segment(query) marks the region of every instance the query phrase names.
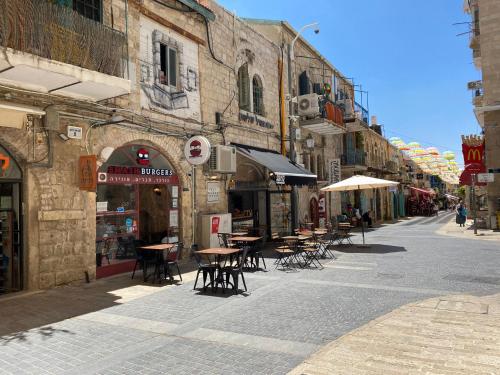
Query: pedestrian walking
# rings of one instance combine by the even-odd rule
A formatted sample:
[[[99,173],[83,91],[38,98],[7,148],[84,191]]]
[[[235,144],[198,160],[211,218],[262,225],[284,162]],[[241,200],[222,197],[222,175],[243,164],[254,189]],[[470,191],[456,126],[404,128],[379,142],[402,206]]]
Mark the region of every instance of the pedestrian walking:
[[[460,227],[464,227],[465,225],[467,215],[467,211],[465,207],[462,202],[460,202],[456,209],[456,223],[459,224]]]

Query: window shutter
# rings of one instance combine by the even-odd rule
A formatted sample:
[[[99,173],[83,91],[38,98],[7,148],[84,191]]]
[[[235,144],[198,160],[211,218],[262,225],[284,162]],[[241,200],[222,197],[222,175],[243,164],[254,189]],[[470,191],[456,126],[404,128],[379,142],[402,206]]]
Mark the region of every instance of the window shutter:
[[[248,66],[245,64],[239,68],[238,73],[238,79],[239,99],[239,103],[240,109],[246,110],[248,111],[250,107],[250,88],[248,70]]]
[[[169,85],[175,87],[177,87],[177,70],[178,66],[177,61],[177,51],[174,49],[169,48],[168,50],[169,54],[168,58],[169,62],[168,72],[169,80]]]
[[[315,94],[322,95],[322,88],[320,83],[314,83],[313,86],[313,91]]]

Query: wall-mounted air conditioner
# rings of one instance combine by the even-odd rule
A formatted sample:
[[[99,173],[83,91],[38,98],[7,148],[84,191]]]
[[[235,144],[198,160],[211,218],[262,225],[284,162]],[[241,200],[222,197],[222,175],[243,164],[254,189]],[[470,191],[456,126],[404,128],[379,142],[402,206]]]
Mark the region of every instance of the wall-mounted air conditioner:
[[[314,116],[320,114],[319,97],[317,94],[305,94],[307,95],[302,95],[298,97],[298,112],[299,116]]]
[[[232,146],[217,145],[212,148],[209,163],[210,169],[212,172],[223,173],[236,173],[236,148]]]

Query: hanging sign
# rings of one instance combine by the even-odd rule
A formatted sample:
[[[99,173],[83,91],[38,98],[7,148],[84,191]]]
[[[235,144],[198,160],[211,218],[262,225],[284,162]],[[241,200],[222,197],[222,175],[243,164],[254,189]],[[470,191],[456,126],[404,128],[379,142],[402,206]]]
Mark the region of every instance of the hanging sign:
[[[275,181],[276,185],[284,185],[285,183],[285,175],[278,173],[276,173],[275,176],[276,176],[276,180]]]
[[[332,159],[334,160],[330,160],[330,168],[329,179],[330,179],[329,183],[331,184],[340,182],[341,178],[341,164],[340,159]]]
[[[211,151],[211,146],[209,141],[206,137],[200,136],[192,136],[186,143],[184,149],[184,154],[189,164],[194,165],[199,165],[203,164],[209,160]]]
[[[85,155],[80,157],[78,166],[79,186],[80,190],[92,191],[96,191],[97,181],[97,172],[96,174],[97,167],[97,160],[96,155]]]
[[[477,176],[477,181],[480,182],[494,182],[494,174],[492,173],[478,173]]]

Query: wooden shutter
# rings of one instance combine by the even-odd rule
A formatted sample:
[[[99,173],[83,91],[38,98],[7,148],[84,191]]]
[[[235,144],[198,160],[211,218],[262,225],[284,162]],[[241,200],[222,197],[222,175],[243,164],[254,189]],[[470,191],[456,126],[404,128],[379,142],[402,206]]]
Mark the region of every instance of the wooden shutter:
[[[249,80],[248,67],[246,63],[239,68],[238,73],[238,79],[239,101],[239,105],[240,109],[249,111],[250,107],[250,87]]]

